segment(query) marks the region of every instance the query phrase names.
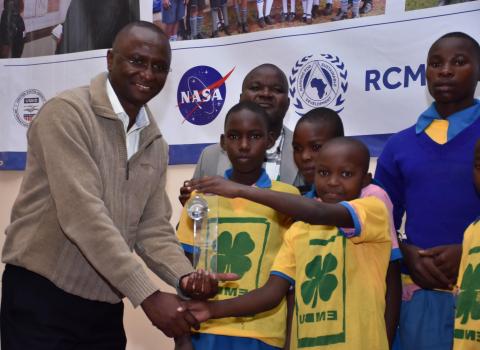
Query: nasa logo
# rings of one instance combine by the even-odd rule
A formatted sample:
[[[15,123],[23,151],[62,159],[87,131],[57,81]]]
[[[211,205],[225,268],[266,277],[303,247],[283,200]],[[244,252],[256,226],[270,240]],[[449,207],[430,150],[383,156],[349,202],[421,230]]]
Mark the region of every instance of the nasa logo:
[[[19,97],[15,101],[13,108],[13,112],[16,120],[20,124],[25,127],[28,127],[35,117],[37,113],[41,107],[45,102],[45,97],[39,90],[35,89],[30,89],[21,93]]]
[[[196,66],[185,72],[180,81],[177,92],[177,100],[179,109],[184,118],[191,123],[195,125],[206,125],[213,121],[218,115],[223,107],[226,95],[226,88],[225,83],[235,68],[234,68],[223,77],[218,71],[211,67],[207,66]]]
[[[343,62],[336,56],[328,54],[320,54],[317,58],[313,55],[306,56],[297,61],[291,71],[289,92],[292,99],[297,114],[301,116],[313,108],[322,107],[328,107],[339,113],[344,109],[343,105],[345,101],[345,94],[348,88],[347,76],[348,72]]]

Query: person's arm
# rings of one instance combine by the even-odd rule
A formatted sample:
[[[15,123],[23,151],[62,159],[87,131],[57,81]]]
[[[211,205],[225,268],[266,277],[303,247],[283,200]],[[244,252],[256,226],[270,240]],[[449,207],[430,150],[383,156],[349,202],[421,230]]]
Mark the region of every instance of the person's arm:
[[[289,350],[290,348],[290,342],[292,335],[292,324],[294,312],[295,300],[295,293],[294,288],[292,288],[288,291],[286,299],[287,303],[287,327],[286,332],[285,343],[283,349],[284,350]]]
[[[332,204],[324,203],[311,199],[292,194],[262,189],[252,186],[242,185],[225,179],[219,176],[213,176],[191,181],[192,187],[200,192],[207,193],[211,193],[230,198],[241,197],[270,207],[282,213],[298,220],[313,224],[319,224],[343,227],[353,227],[354,225],[352,218],[348,210],[340,204]]]
[[[265,285],[248,293],[241,296],[225,300],[205,302],[199,301],[186,301],[188,310],[201,322],[211,319],[229,317],[240,317],[249,316],[270,310],[277,306],[286,295],[290,286],[290,282],[283,278],[271,274]]]
[[[400,260],[389,262],[386,278],[386,296],[385,319],[388,340],[390,349],[392,349],[393,343],[398,325],[400,315],[401,297],[402,290],[401,277]]]

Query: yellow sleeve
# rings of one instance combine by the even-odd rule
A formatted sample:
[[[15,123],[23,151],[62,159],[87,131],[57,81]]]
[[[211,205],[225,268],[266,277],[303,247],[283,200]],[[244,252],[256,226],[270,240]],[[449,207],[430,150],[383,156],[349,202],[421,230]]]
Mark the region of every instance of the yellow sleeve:
[[[378,198],[372,196],[370,197],[361,198],[348,202],[341,202],[349,211],[355,224],[355,232],[349,237],[354,243],[371,242],[391,242],[388,211],[384,203]]]
[[[277,254],[271,269],[271,275],[275,275],[285,279],[291,283],[292,285],[295,284],[295,275],[296,269],[295,250],[294,241],[295,237],[305,224],[302,222],[298,222],[293,225],[290,228],[285,234],[283,242],[281,248]]]

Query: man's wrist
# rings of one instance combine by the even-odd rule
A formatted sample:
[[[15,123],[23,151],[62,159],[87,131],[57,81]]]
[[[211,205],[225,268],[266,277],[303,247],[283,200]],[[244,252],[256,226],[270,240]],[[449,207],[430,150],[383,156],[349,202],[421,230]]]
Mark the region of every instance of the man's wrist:
[[[191,299],[183,290],[181,284],[182,279],[190,275],[191,273],[191,272],[181,276],[176,282],[175,286],[177,294],[181,299],[185,300],[189,300]]]

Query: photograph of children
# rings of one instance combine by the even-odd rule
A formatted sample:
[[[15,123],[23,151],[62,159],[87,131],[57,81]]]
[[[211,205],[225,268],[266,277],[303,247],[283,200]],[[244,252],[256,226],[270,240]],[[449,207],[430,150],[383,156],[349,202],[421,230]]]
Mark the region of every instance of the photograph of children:
[[[477,0],[406,0],[405,3],[405,10],[408,11],[414,10],[434,7],[439,6],[443,6],[456,4],[473,1],[479,1]]]
[[[0,23],[0,58],[33,57],[90,50],[110,48],[114,37],[119,30],[128,23],[140,19],[139,0],[0,0],[0,7],[2,11]]]
[[[386,0],[212,0],[201,6],[195,4],[203,0],[195,0],[192,8],[188,7],[184,17],[176,15],[178,30],[169,34],[171,41],[180,40],[189,40],[227,36],[250,32],[323,23],[328,23],[333,21],[346,20],[369,16],[384,15]],[[158,19],[158,3],[163,2],[163,12],[170,9],[167,5],[173,1],[183,1],[181,0],[154,1],[153,14]],[[191,28],[194,24],[194,30],[182,30],[182,28]]]
[[[0,21],[0,58],[17,57],[21,57],[24,45],[24,38],[25,24],[22,15],[24,11],[24,0],[5,0],[3,3]]]

